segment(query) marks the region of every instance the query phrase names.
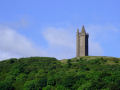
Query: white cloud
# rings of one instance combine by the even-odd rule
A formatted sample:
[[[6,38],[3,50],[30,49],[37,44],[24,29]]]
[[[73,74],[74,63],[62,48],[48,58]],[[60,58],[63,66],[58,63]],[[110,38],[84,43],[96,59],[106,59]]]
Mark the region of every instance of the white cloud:
[[[67,47],[72,48],[74,48],[74,44],[71,43],[75,41],[73,37],[74,37],[73,34],[70,34],[72,33],[67,30],[62,28],[48,28],[44,30],[46,31],[42,33],[44,34],[46,40],[47,40],[50,45],[55,45]]]
[[[10,28],[0,26],[0,59],[5,59],[15,57],[19,57],[36,56],[46,56],[55,57],[59,59],[70,58],[75,57],[76,55],[76,30],[75,28],[69,29],[71,28],[57,28],[53,27],[47,28],[44,29],[43,35],[46,40],[48,44],[44,49],[41,49],[41,46],[38,47],[32,43],[33,42],[29,40],[24,36],[20,34],[16,31]],[[118,31],[118,29],[113,26],[112,25],[110,29],[108,26],[90,25],[86,27],[86,31],[90,34],[89,43],[89,55],[95,56],[99,56],[104,55],[104,50],[100,41],[104,42],[103,41],[103,39],[107,41],[108,41],[108,37],[109,39],[112,33],[112,35],[115,34],[115,36]]]
[[[10,28],[6,27],[4,27],[0,26],[0,59],[5,59],[15,57],[22,57],[33,56],[37,56],[41,55],[42,56],[44,52],[45,51],[40,51],[40,49],[38,49],[35,45],[34,46],[32,42],[22,35],[18,33],[14,30]]]
[[[89,43],[89,55],[92,56],[99,56],[103,55],[104,52],[102,47],[101,46],[98,42],[94,42],[90,40]]]
[[[73,34],[67,30],[62,28],[48,28],[44,29],[44,30],[43,34],[49,45],[46,49],[46,52],[50,54],[48,56],[56,57],[56,58],[60,59],[73,57],[75,54],[75,38],[74,34]]]
[[[116,33],[118,33],[119,31],[118,28],[116,28],[116,27],[110,24],[107,25],[89,25],[86,27],[86,29],[89,33],[90,34],[90,38],[91,40],[95,40],[96,41],[96,40],[102,40],[103,41],[104,40],[104,41],[107,40],[108,41],[108,40],[111,40],[112,38],[115,38],[110,36],[116,36]],[[111,38],[111,39],[110,38]]]
[[[29,23],[27,19],[23,17],[24,18],[21,18],[17,21],[12,22],[8,22],[0,23],[0,27],[3,26],[5,26],[6,28],[6,26],[15,28],[19,29],[17,28],[25,28],[29,26]]]
[[[86,28],[87,32],[88,31],[90,35],[89,41],[90,39],[90,55],[107,55],[107,51],[105,51],[106,46],[109,46],[111,43],[112,40],[112,43],[116,43],[117,40],[116,39],[119,35],[118,36],[119,32],[119,29],[113,25],[109,24],[106,25],[88,25]]]

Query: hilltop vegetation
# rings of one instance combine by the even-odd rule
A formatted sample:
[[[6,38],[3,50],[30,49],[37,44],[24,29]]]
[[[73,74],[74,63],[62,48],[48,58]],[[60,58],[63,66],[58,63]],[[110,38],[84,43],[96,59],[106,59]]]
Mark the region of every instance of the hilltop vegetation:
[[[8,60],[1,61],[0,64],[0,90],[120,90],[120,60],[119,58],[107,57],[96,57],[89,56],[85,57],[81,57],[63,60],[61,60],[61,61],[54,58],[42,57],[37,57],[23,58],[17,59],[13,58]]]

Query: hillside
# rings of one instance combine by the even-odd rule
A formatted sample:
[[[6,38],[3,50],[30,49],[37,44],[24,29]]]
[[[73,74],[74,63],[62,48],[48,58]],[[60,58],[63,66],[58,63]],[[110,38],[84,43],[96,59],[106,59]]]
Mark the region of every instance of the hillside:
[[[42,57],[37,57],[23,58],[17,59],[13,58],[8,60],[0,61],[0,90],[120,90],[120,60],[119,58],[109,57],[85,56],[87,57],[81,57],[69,59],[61,60],[57,60],[56,58]]]

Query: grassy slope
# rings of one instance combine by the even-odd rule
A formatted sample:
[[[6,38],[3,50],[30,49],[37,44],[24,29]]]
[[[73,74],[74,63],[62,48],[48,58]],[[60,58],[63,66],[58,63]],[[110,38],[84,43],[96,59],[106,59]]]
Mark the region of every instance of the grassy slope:
[[[71,59],[72,62],[78,62],[75,60],[83,59],[87,61],[97,59],[101,59],[99,60],[103,59],[107,60],[106,64],[116,64],[115,62],[117,59],[118,63],[117,64],[120,64],[120,58],[111,57],[103,56],[80,56],[82,57],[77,57],[76,59],[76,57]],[[64,59],[60,61],[63,63],[67,63],[68,59]]]

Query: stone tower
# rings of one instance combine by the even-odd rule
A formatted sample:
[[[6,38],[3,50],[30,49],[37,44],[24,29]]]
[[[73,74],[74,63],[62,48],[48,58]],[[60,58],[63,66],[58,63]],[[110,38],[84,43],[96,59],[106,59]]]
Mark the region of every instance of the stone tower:
[[[76,55],[77,57],[82,56],[88,56],[88,39],[89,35],[90,34],[86,33],[84,26],[82,26],[82,29],[80,33],[78,28],[77,30],[76,43]]]

